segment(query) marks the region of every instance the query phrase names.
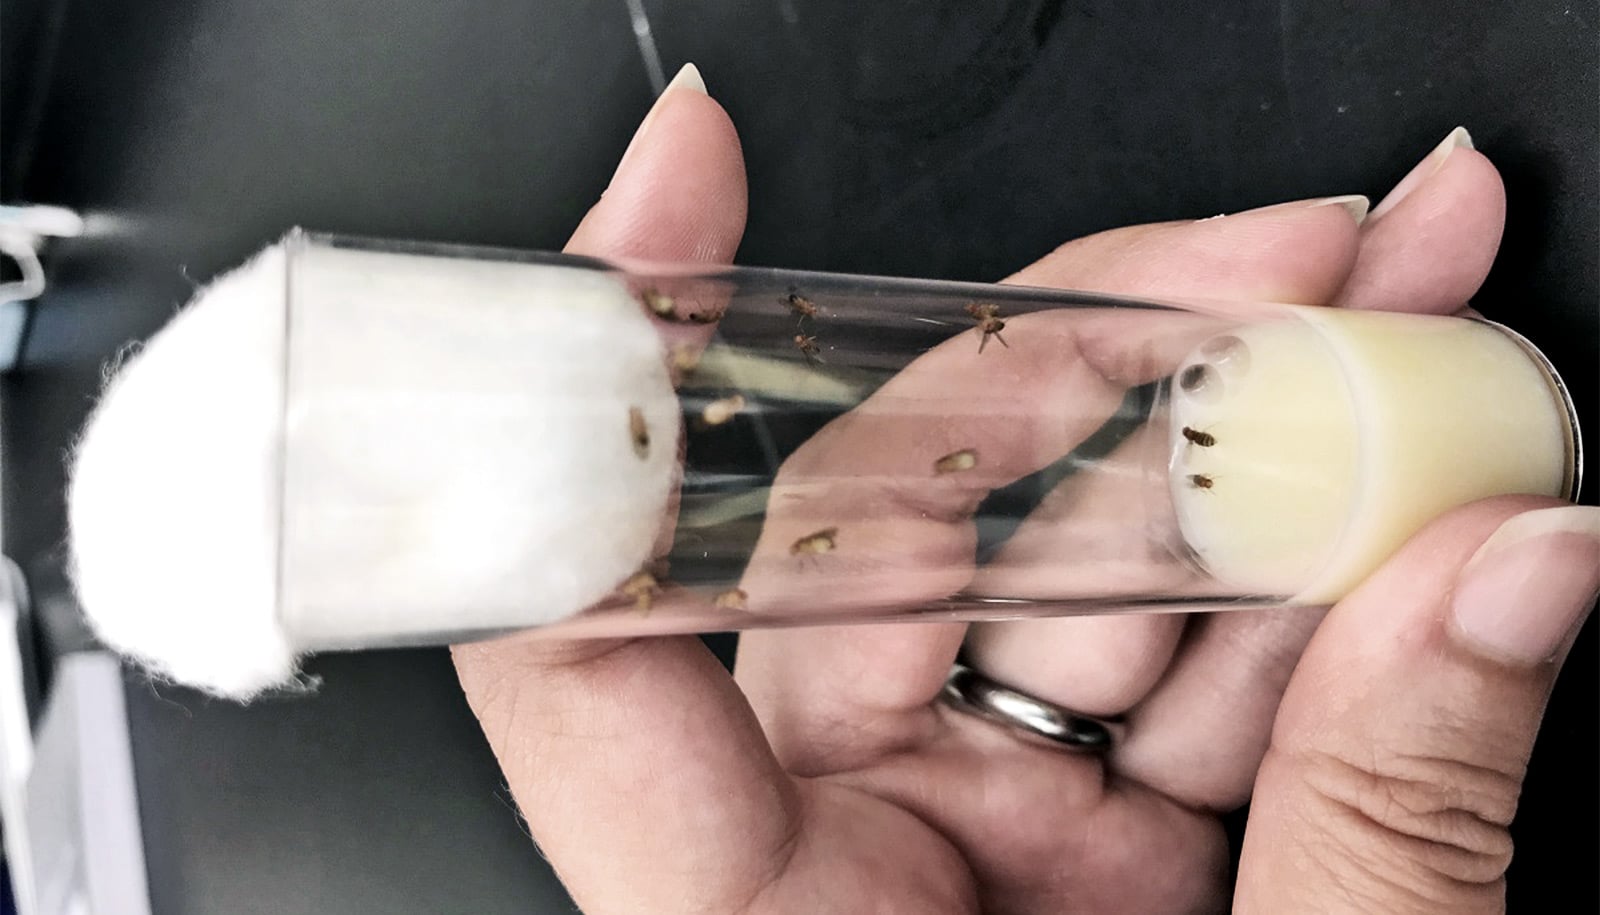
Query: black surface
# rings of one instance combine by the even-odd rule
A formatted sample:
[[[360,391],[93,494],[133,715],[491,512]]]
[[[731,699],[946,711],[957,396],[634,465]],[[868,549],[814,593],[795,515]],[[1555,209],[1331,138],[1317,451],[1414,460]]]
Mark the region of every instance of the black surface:
[[[273,698],[243,707],[153,685],[135,673],[126,678],[153,913],[523,913],[561,910],[568,902],[539,859],[459,690],[445,688],[455,680],[449,659],[440,651],[326,658],[314,667],[324,678],[315,698]]]
[[[764,4],[646,1],[666,71],[694,59],[742,132],[752,183],[745,263],[967,279],[995,279],[1073,236],[1127,222],[1198,216],[1303,196],[1384,191],[1458,122],[1501,167],[1511,196],[1507,242],[1478,306],[1526,333],[1564,370],[1595,440],[1600,331],[1596,3],[1338,5],[1306,2],[1158,5],[1088,2],[866,4],[785,0]],[[294,224],[368,234],[545,248],[558,246],[602,186],[652,96],[623,1],[556,4],[210,0],[184,3],[42,1],[4,5],[3,196],[73,206],[96,217],[96,235],[57,247],[24,371],[3,381],[6,552],[29,565],[61,540],[61,455],[88,406],[102,358],[158,327],[202,280]],[[128,698],[157,912],[526,911],[554,905],[539,856],[521,834],[442,654],[410,652],[324,660],[320,697],[240,709],[174,690],[133,687]],[[1598,910],[1596,627],[1590,622],[1557,689],[1517,823],[1511,909]],[[58,36],[48,55],[32,42]]]

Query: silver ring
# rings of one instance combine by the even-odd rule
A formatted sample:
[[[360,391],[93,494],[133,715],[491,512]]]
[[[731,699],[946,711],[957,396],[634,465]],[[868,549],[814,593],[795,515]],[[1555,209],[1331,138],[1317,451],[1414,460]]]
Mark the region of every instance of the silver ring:
[[[1120,720],[1095,718],[1044,701],[998,682],[967,666],[955,664],[948,676],[940,696],[943,702],[956,710],[971,714],[1011,729],[1023,738],[1055,748],[1081,753],[1102,754],[1110,749],[1122,726]]]

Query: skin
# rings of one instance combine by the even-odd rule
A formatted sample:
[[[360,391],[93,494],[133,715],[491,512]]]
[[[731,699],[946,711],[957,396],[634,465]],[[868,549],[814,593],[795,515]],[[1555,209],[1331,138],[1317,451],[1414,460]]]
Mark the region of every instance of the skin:
[[[1502,521],[1551,501],[1520,497],[1477,503],[1438,520],[1325,617],[1308,611],[1084,618],[970,627],[952,624],[835,627],[747,633],[733,679],[695,638],[545,644],[515,637],[454,649],[461,682],[537,842],[585,912],[1141,912],[1278,911],[1490,912],[1502,909],[1509,818],[1557,664],[1492,661],[1452,633],[1447,606],[1460,569]],[[1180,295],[1448,313],[1461,309],[1484,278],[1499,242],[1505,202],[1497,172],[1483,155],[1461,148],[1364,227],[1342,207],[1287,204],[1216,219],[1122,228],[1068,243],[1012,277],[1013,282],[1157,297]],[[692,88],[664,94],[604,195],[575,232],[568,249],[580,253],[719,262],[731,260],[745,222],[745,178],[736,133],[720,106]],[[1126,715],[1128,735],[1108,758],[1075,756],[1039,747],[933,701],[964,638],[989,674],[1086,713]],[[983,473],[952,474],[935,525],[918,508],[889,506],[884,518],[947,574],[973,579],[965,510]],[[1253,800],[1242,865],[1232,886],[1218,814]],[[1103,381],[1130,367],[1098,356],[1094,333],[1082,330],[1077,350]],[[1595,556],[1565,540],[1538,559],[1600,572]],[[1033,454],[985,447],[981,471],[1024,470]],[[817,528],[793,529],[772,520],[774,552]],[[1008,322],[1012,358],[1027,359],[1027,326]],[[830,428],[835,449],[885,432]],[[752,603],[784,583],[757,575],[747,583]]]

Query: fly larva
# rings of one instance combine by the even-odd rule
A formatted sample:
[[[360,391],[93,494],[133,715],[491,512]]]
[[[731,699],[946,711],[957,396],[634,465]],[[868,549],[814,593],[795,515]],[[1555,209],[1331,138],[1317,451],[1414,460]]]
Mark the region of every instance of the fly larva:
[[[702,410],[701,419],[707,426],[716,426],[727,422],[746,407],[746,400],[740,393],[709,402]]]
[[[800,334],[796,334],[793,339],[794,345],[806,358],[808,362],[820,362],[820,350],[815,336]]]
[[[1189,442],[1200,447],[1210,448],[1216,444],[1216,439],[1212,434],[1200,431],[1188,426],[1184,426],[1181,430],[1182,436]]]
[[[650,436],[648,426],[643,411],[637,406],[629,408],[629,428],[635,454],[641,459],[645,459],[649,456]]]
[[[1214,486],[1214,480],[1211,476],[1203,474],[1191,474],[1186,478],[1192,487],[1205,490],[1211,490]]]
[[[680,373],[688,373],[694,371],[698,366],[701,358],[699,349],[688,344],[678,344],[672,347],[670,354],[671,366]]]
[[[964,307],[968,315],[978,322],[978,329],[981,333],[979,353],[982,353],[987,344],[988,339],[992,336],[1009,349],[1009,345],[1000,334],[1006,323],[1001,319],[998,305],[991,303],[970,303]]]
[[[970,470],[977,466],[978,460],[977,452],[973,449],[962,449],[943,456],[934,462],[934,470],[940,475]]]
[[[791,546],[790,551],[791,555],[820,555],[833,551],[836,546],[836,537],[839,530],[835,527],[829,527],[797,539]]]
[[[713,600],[714,606],[721,609],[742,610],[747,609],[748,594],[740,588],[734,588],[718,594]]]
[[[663,317],[671,317],[675,311],[675,301],[673,297],[660,292],[650,287],[641,293],[641,297],[649,309],[656,314]]]
[[[808,299],[793,292],[778,301],[785,305],[802,320],[806,318],[815,318],[818,312],[815,304]]]
[[[625,581],[619,590],[624,595],[634,599],[636,610],[641,613],[648,613],[652,606],[656,595],[661,592],[661,585],[655,576],[648,571],[641,570]]]

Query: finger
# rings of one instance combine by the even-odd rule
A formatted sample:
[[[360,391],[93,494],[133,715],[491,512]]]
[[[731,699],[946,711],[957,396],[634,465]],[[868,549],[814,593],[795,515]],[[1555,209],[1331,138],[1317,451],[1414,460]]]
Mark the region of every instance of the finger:
[[[1046,601],[1173,593],[1194,574],[1176,542],[1176,515],[1170,506],[1165,475],[1149,470],[1167,463],[1167,431],[1157,423],[1145,423],[1132,432],[1100,461],[1086,462],[1045,494],[1001,546],[996,555],[977,572],[966,593],[975,596]],[[1029,627],[1000,626],[1006,630]]]
[[[640,125],[606,191],[581,221],[565,249],[573,253],[663,261],[730,262],[742,237],[747,213],[747,195],[742,153],[736,132],[725,112],[707,96],[697,72],[688,67],[679,75]]]
[[[1305,645],[1325,613],[1314,606],[1195,615],[1183,646],[1152,691],[1126,717],[1125,739],[1114,749],[1111,760],[1115,770],[1194,808],[1225,811],[1239,807],[1248,799],[1257,763],[1266,749],[1267,736],[1283,690]]]
[[[1261,613],[1225,614],[1198,620],[1172,670],[1129,717],[1128,737],[1117,749],[1114,761],[1118,770],[1196,806],[1227,810],[1245,802],[1267,744],[1272,716],[1294,664],[1323,615],[1313,607]],[[1389,194],[1364,224],[1356,265],[1338,301],[1346,307],[1441,313],[1457,311],[1480,281],[1498,243],[1505,199],[1494,167],[1467,146],[1457,146],[1454,133]]]
[[[1008,319],[1006,353],[988,358],[975,357],[965,336],[953,338],[913,362],[856,409],[830,424],[786,460],[774,485],[768,519],[745,585],[754,612],[826,612],[837,604],[910,604],[948,594],[970,574],[970,514],[989,491],[1042,468],[1068,452],[1107,421],[1129,387],[1155,379],[1220,321],[1181,312],[1087,309],[1042,311]],[[1242,298],[1257,295],[1295,302],[1331,294],[1348,269],[1356,238],[1354,221],[1343,206],[1297,204],[1254,211],[1225,219],[1124,230],[1084,240],[1087,260],[1070,244],[1016,278],[1060,284],[1073,266],[1107,282],[1097,290],[1179,297]],[[851,575],[850,589],[833,596],[802,585],[818,577],[792,554],[799,537],[836,528],[840,539],[831,575]],[[961,450],[975,451],[977,464],[964,473],[935,476],[931,469],[939,456]],[[1136,254],[1145,273],[1129,274],[1123,266]],[[842,521],[859,520],[867,528],[853,537]]]
[[[892,800],[950,838],[970,865],[984,899],[995,903],[983,911],[1011,913],[1105,912],[1156,913],[1220,911],[1228,878],[1227,843],[1217,819],[1187,810],[1143,786],[1107,777],[1099,758],[1020,743],[1005,729],[942,706],[914,717],[941,719],[940,734],[916,752],[896,755],[867,770],[830,779]]]
[[[915,360],[851,412],[830,423],[787,458],[774,481],[767,518],[743,582],[753,612],[817,613],[858,606],[908,607],[941,597],[961,588],[970,576],[975,542],[971,516],[988,492],[1048,466],[1106,423],[1138,377],[1161,373],[1138,359],[1120,360],[1100,354],[1101,343],[1142,353],[1138,326],[1122,336],[1091,330],[1101,326],[1120,327],[1148,318],[1173,341],[1166,359],[1173,361],[1217,322],[1188,315],[1155,312],[1132,314],[1100,309],[1087,312],[1055,310],[1021,316],[1007,321],[1008,348],[1003,355],[979,356],[965,335],[952,338]],[[836,532],[825,564],[794,549],[801,539],[822,528]],[[944,454],[971,451],[975,465],[959,473],[938,474],[934,465]],[[1127,371],[1135,377],[1106,377]],[[820,580],[839,587],[818,588]]]
[[[1011,279],[1016,282],[1171,297],[1268,298],[1283,301],[1316,301],[1336,291],[1354,258],[1358,230],[1346,207],[1297,204],[1266,209],[1215,220],[1121,230],[1069,244]],[[923,596],[936,597],[958,587],[973,574],[970,513],[986,490],[1065,453],[1114,410],[1125,388],[1186,349],[1196,329],[1179,319],[1167,345],[1136,359],[1128,357],[1150,333],[1116,334],[1109,320],[1097,331],[1085,321],[1074,336],[1061,339],[1073,316],[1038,314],[1043,332],[1007,336],[1015,350],[1035,338],[1046,345],[1029,372],[1013,372],[1002,383],[962,377],[963,391],[996,391],[1004,396],[964,416],[1011,418],[1001,424],[1000,441],[1018,441],[1016,430],[1030,430],[1026,411],[1018,417],[1019,403],[1036,411],[1053,399],[1019,392],[1018,382],[1048,385],[1078,371],[1076,386],[1055,388],[1072,392],[1069,411],[1094,421],[1074,425],[1046,415],[1041,434],[1007,453],[999,473],[981,481],[978,493],[953,484],[929,501],[903,501],[907,524],[877,543],[909,542],[916,558],[939,560],[920,583],[902,578],[896,587],[923,587]],[[960,642],[962,627],[942,625],[823,630],[807,633],[803,644],[790,633],[748,633],[741,642],[738,672],[778,746],[817,746],[813,737],[840,720],[862,720],[882,710],[885,693],[904,707],[928,702],[937,693]],[[816,451],[818,472],[841,455],[883,455],[895,429],[871,418],[850,420]],[[783,538],[822,516],[810,514],[768,541],[769,555],[788,548]],[[932,370],[903,384],[913,392],[952,376]],[[785,502],[775,498],[769,524],[784,524]],[[947,431],[936,446],[967,447]],[[877,557],[878,562],[901,568],[929,566]],[[894,666],[873,662],[885,656],[904,659]],[[962,359],[983,372],[985,360]],[[913,540],[898,541],[903,529]]]
[[[1459,127],[1431,152],[1381,201],[1364,224],[1359,255],[1349,280],[1334,304],[1346,307],[1426,313],[1452,313],[1463,307],[1484,281],[1497,251],[1505,219],[1505,193],[1499,174],[1487,158],[1475,151],[1465,130]]]
[[[801,776],[816,776],[860,769],[900,751],[924,745],[934,735],[926,720],[905,713],[925,709],[938,692],[959,651],[967,627],[961,623],[892,623],[880,625],[858,625],[748,631],[740,635],[735,676],[759,717],[772,748],[787,769]]]
[[[1180,314],[1147,320],[1153,314],[1050,312],[1016,318],[1013,348],[1027,367],[1019,371],[1011,361],[973,359],[969,340],[959,338],[919,359],[847,420],[830,425],[789,458],[778,476],[758,544],[742,583],[753,610],[799,614],[869,606],[908,611],[960,589],[972,575],[975,543],[972,512],[990,489],[1030,473],[1070,450],[1112,414],[1127,388],[1169,372],[1179,358],[1218,326],[1212,319]],[[742,684],[759,710],[773,744],[788,767],[803,775],[863,764],[864,756],[901,743],[900,723],[882,721],[885,713],[924,708],[938,690],[963,640],[963,624],[812,629],[743,635],[738,653]],[[940,478],[931,472],[936,456],[978,443],[979,466],[960,474]],[[826,556],[795,556],[791,545],[825,528],[835,549]],[[976,380],[990,365],[1005,375],[1004,384]],[[876,729],[876,740],[860,741],[862,727]],[[1128,340],[1151,342],[1130,354]]]
[[[905,610],[959,590],[971,576],[976,537],[971,515],[988,491],[1037,470],[1066,452],[1106,420],[1120,403],[1127,383],[1109,381],[1086,359],[1080,314],[1050,312],[1016,318],[1006,358],[975,358],[968,339],[946,341],[890,381],[861,407],[824,428],[786,460],[774,484],[766,521],[741,585],[754,612],[806,613],[866,605]],[[745,633],[739,645],[737,673],[781,759],[797,773],[814,774],[864,764],[866,757],[903,740],[886,713],[922,708],[935,696],[961,645],[963,624],[844,627]],[[975,448],[980,464],[967,472],[937,477],[932,466],[941,454]],[[794,555],[794,544],[825,529],[836,549],[824,556]],[[881,728],[871,740],[862,740],[861,728]],[[1139,371],[1130,360],[1115,371]]]
[[[1600,508],[1569,506],[1528,511],[1550,503],[1521,496],[1474,504],[1431,525],[1357,591],[1334,608],[1306,651],[1284,697],[1257,784],[1243,850],[1236,911],[1283,912],[1325,907],[1327,899],[1358,900],[1364,912],[1502,912],[1505,904],[1503,876],[1512,850],[1508,832],[1526,764],[1556,669],[1600,588]]]
[[[1150,518],[1147,523],[1128,524],[1129,505],[1164,504],[1164,491],[1150,497],[1147,475],[1107,469],[1141,465],[1137,458],[1123,454],[1142,450],[1153,437],[1165,445],[1165,434],[1147,423],[1114,450],[1105,463],[1079,470],[1047,494],[990,561],[978,571],[969,590],[972,594],[1046,601],[1118,594],[1173,593],[1193,572],[1150,530],[1159,526],[1175,530],[1175,521]],[[969,662],[1014,687],[1089,715],[1119,716],[1145,696],[1167,669],[1184,627],[1184,616],[1176,614],[1109,614],[971,626],[965,648]]]
[[[690,65],[675,78],[675,86],[691,91],[674,93],[674,103],[657,105],[647,114],[622,157],[609,185],[580,223],[563,250],[571,253],[662,262],[730,263],[741,240],[747,215],[747,193],[741,147],[729,117],[705,94],[698,72]],[[675,320],[654,320],[667,353],[682,345],[698,353],[716,330],[709,324],[685,320],[693,314],[716,306],[712,303],[679,302]],[[674,149],[674,142],[689,142],[691,149]]]
[[[825,428],[786,461],[772,502],[774,515],[804,517],[799,530],[858,504],[864,486],[891,504],[860,513],[887,523],[882,507],[912,519],[964,519],[988,491],[1034,471],[1064,455],[1104,423],[1129,388],[1162,377],[1196,342],[1228,322],[1196,314],[1110,309],[1040,311],[1008,319],[1008,349],[1002,358],[974,358],[969,337],[953,338],[912,363],[855,410]],[[1329,294],[1346,272],[1355,246],[1355,225],[1343,207],[1311,207],[1297,204],[1260,210],[1220,220],[1122,230],[1082,240],[1093,256],[1083,260],[1071,244],[1013,279],[1058,284],[1071,280],[1062,270],[1082,264],[1087,273],[1128,261],[1128,251],[1138,252],[1151,279],[1112,268],[1097,291],[1128,292],[1121,282],[1157,297],[1241,298],[1255,293],[1290,302]],[[937,457],[959,448],[974,448],[978,461],[970,471],[940,477],[930,472]],[[1263,259],[1272,253],[1304,263],[1304,269],[1286,270]],[[1204,274],[1220,277],[1207,286],[1184,285],[1188,278]],[[830,497],[840,504],[807,510]],[[772,536],[773,547],[788,546],[787,538]],[[1259,236],[1273,239],[1272,244],[1250,244]],[[1322,256],[1303,261],[1307,252],[1322,252]]]
[[[1162,240],[1144,227],[1120,230],[1069,244],[1017,276],[1030,281],[1162,296],[1321,303],[1343,284],[1354,260],[1357,235],[1353,214],[1364,208],[1364,198],[1333,198],[1326,200],[1287,204],[1228,218],[1200,222],[1170,249],[1192,253],[1180,256],[1151,256]],[[1179,615],[1043,619],[976,626],[968,640],[973,663],[990,675],[1033,694],[1086,714],[1114,714],[1126,711],[1149,692],[1170,663],[1187,618]],[[1090,474],[1066,482],[1035,514],[997,554],[993,569],[980,574],[980,590],[997,594],[1017,584],[1018,569],[1036,569],[1046,580],[1031,584],[1040,593],[1070,593],[1085,586],[1048,573],[1048,563],[1028,562],[1029,556],[1079,555],[1087,542],[1097,552],[1098,583],[1113,590],[1124,580],[1169,588],[1182,572],[1166,554],[1152,555],[1147,543],[1115,545],[1091,524],[1095,517],[1125,515],[1127,505],[1149,501],[1128,490],[1139,482]],[[1052,505],[1061,510],[1072,524],[1048,524]],[[1126,523],[1104,527],[1127,532]]]
[[[755,894],[795,828],[798,800],[793,784],[777,766],[745,701],[712,655],[694,638],[555,644],[524,637],[455,647],[454,654],[464,692],[477,715],[537,842],[586,911],[647,911],[668,897],[687,910],[730,911]],[[587,215],[568,248],[574,252],[666,259],[726,260],[734,251],[744,224],[745,180],[736,135],[724,112],[698,87],[698,75],[687,67],[647,116],[602,200]],[[700,865],[707,860],[720,862],[714,873]]]
[[[1343,285],[1351,269],[1359,239],[1355,216],[1365,212],[1367,201],[1362,197],[1344,196],[1280,204],[1218,218],[1118,228],[1069,242],[1005,280],[1013,284],[1078,289],[1163,299],[1207,298],[1320,305],[1326,303]]]

